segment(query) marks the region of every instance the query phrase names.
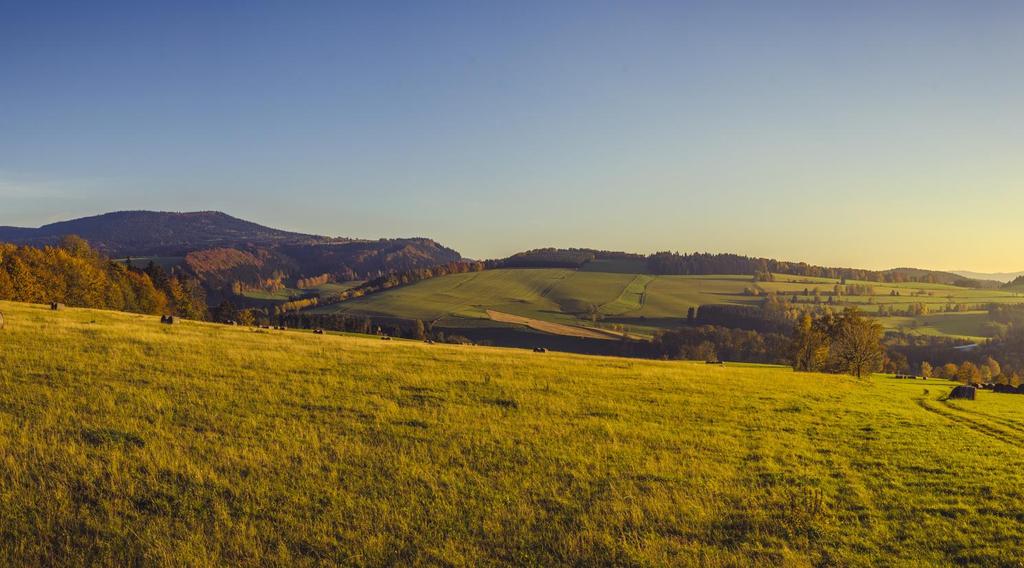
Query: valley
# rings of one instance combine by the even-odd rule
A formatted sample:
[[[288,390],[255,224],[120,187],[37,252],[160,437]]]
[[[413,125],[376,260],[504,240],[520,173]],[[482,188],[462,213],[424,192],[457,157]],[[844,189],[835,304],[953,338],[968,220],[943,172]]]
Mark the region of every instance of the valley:
[[[660,330],[686,324],[688,311],[706,305],[760,306],[771,294],[798,307],[828,306],[838,310],[852,305],[874,317],[888,329],[914,334],[978,340],[989,334],[985,309],[992,304],[1024,304],[1024,297],[1017,292],[998,289],[972,289],[943,284],[917,283],[885,283],[819,278],[775,274],[772,282],[754,282],[746,275],[711,275],[683,276],[604,272],[597,267],[584,269],[499,269],[476,273],[444,276],[313,309],[311,313],[322,314],[337,313],[387,319],[428,321],[442,328],[457,329],[480,327],[488,319],[487,310],[494,310],[561,325],[594,327],[648,337]],[[837,285],[845,292],[847,285],[858,289],[854,294],[833,295]],[[902,314],[920,305],[918,315]]]

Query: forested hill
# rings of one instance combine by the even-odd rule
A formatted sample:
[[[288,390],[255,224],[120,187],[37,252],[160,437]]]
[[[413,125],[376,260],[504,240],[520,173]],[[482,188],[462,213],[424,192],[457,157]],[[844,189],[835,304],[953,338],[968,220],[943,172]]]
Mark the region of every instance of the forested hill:
[[[948,284],[975,288],[1000,286],[999,282],[969,279],[954,273],[912,268],[896,268],[880,271],[852,268],[817,266],[802,262],[792,262],[734,254],[658,252],[650,255],[590,249],[566,249],[546,248],[522,252],[501,261],[501,266],[511,268],[539,268],[552,267],[594,269],[598,266],[615,271],[618,267],[630,271],[662,275],[698,275],[721,274],[762,276],[767,279],[773,273],[801,276],[885,282],[918,282]]]
[[[214,211],[183,213],[143,211],[123,211],[55,223],[36,228],[0,227],[0,242],[37,246],[55,245],[64,237],[74,235],[86,240],[91,247],[110,257],[163,257],[193,273],[211,293],[236,283],[246,287],[262,286],[267,282],[294,281],[305,278],[326,278],[339,281],[377,277],[386,273],[427,268],[462,260],[458,252],[427,238],[411,238],[371,240],[329,237],[279,230]]]
[[[324,237],[279,230],[236,218],[221,212],[211,211],[182,213],[145,211],[122,211],[54,223],[34,229],[11,227],[0,227],[0,241],[36,245],[54,244],[66,235],[77,235],[88,241],[94,247],[111,256],[142,255],[183,255],[194,250],[226,246],[321,242],[331,240]]]

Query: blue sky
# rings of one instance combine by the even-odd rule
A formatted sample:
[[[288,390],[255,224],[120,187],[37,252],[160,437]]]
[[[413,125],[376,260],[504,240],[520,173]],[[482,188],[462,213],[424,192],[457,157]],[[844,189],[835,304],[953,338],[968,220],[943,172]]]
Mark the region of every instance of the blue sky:
[[[0,2],[0,224],[32,226],[75,216],[125,209],[190,210],[217,209],[272,226],[339,236],[431,236],[473,257],[495,257],[538,246],[583,246],[632,251],[727,251],[828,264],[881,268],[900,265],[987,270],[1024,270],[1024,254],[1014,241],[1024,203],[1024,4],[1011,2],[703,3],[671,2],[411,2],[351,3],[335,2],[13,3]]]

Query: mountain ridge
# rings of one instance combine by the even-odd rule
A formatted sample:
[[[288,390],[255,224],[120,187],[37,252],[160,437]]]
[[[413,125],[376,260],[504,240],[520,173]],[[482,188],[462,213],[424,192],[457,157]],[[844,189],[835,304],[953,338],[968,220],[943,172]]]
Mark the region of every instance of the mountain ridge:
[[[198,278],[214,298],[238,283],[244,287],[265,286],[268,281],[293,283],[298,279],[324,276],[339,281],[370,278],[389,272],[432,267],[463,259],[458,252],[428,238],[357,239],[325,236],[281,230],[238,218],[219,211],[175,212],[135,210],[113,212],[52,223],[36,228],[0,226],[0,242],[37,246],[54,245],[64,236],[77,235],[110,258],[141,257],[159,257],[173,259],[169,267],[189,273]]]
[[[33,228],[0,226],[0,240],[25,244],[41,245],[52,244],[64,236],[74,234],[85,239],[98,249],[111,256],[138,255],[182,255],[198,248],[211,248],[241,243],[254,244],[274,244],[287,242],[334,241],[346,241],[350,239],[332,239],[322,236],[281,230],[238,218],[219,211],[176,212],[141,210],[123,210],[56,222]]]

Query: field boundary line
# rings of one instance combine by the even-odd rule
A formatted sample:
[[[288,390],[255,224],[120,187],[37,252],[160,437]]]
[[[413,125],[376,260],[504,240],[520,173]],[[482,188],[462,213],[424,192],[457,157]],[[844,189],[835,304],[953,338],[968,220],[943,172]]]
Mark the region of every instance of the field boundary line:
[[[539,293],[539,298],[547,299],[547,295],[552,291],[554,287],[561,283],[567,278],[576,272],[568,271],[563,274],[557,278],[556,278],[546,287]]]
[[[449,291],[458,289],[465,284],[474,280],[484,271],[476,271],[468,278],[462,280],[456,284],[456,285],[449,289]]]
[[[621,300],[623,300],[626,295],[637,281],[644,277],[644,275],[638,274],[625,285],[616,297],[609,301],[601,305],[598,309],[604,313],[603,311],[605,307],[617,303]],[[635,310],[631,308],[615,313],[608,312],[607,315],[620,315]],[[638,309],[640,305],[638,302],[637,309]],[[642,297],[643,291],[641,291],[641,299]]]
[[[639,312],[642,311],[646,304],[648,294],[648,290],[651,285],[658,277],[658,275],[650,275],[649,280],[645,284],[641,294],[640,301],[640,307],[635,311]]]

